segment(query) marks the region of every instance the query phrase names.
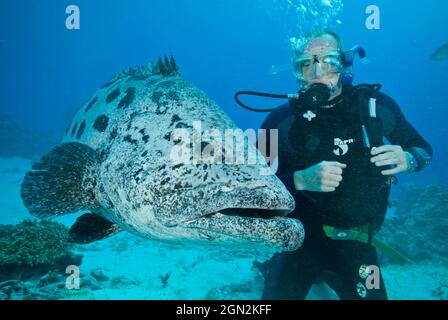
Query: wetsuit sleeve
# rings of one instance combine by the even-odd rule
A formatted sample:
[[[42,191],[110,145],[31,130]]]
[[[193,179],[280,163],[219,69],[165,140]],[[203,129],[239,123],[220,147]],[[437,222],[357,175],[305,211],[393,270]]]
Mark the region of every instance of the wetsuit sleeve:
[[[264,150],[266,150],[266,154],[263,156],[270,156],[270,137],[269,130],[273,129],[282,130],[287,130],[287,129],[279,127],[282,120],[288,116],[288,107],[284,106],[270,113],[262,124],[261,129],[266,129],[266,146]],[[282,153],[282,149],[279,144],[278,151],[278,168],[275,174],[282,182],[291,194],[296,191],[294,183],[294,172],[288,172],[285,168],[284,162],[281,160],[285,158]],[[277,143],[281,144],[281,140]],[[270,160],[273,161],[274,159]]]
[[[433,154],[433,149],[429,144],[407,120],[396,102],[388,96],[384,94],[380,94],[377,99],[378,117],[382,120],[384,134],[391,144],[402,146],[403,150],[412,154],[417,162],[417,167],[415,171],[421,171],[429,164]]]

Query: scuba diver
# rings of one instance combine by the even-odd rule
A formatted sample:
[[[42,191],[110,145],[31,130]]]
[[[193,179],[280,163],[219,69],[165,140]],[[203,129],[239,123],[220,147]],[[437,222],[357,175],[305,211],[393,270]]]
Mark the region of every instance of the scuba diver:
[[[290,216],[300,219],[304,225],[306,234],[303,246],[294,252],[278,252],[269,260],[265,275],[265,283],[262,299],[305,299],[312,285],[324,279],[341,299],[387,299],[387,292],[380,272],[379,283],[372,286],[366,285],[371,266],[376,266],[380,271],[376,249],[373,245],[375,233],[379,231],[387,210],[391,185],[397,182],[395,174],[420,171],[428,165],[432,156],[432,148],[406,119],[395,101],[380,91],[381,85],[352,85],[353,79],[352,64],[355,55],[366,56],[361,46],[344,53],[341,37],[330,31],[320,31],[308,35],[296,49],[294,59],[294,70],[302,88],[297,95],[288,95],[290,102],[273,110],[263,123],[262,129],[278,129],[278,169],[276,173],[294,197],[296,202],[296,209]],[[390,144],[383,143],[385,137]],[[277,98],[281,96],[269,95]]]

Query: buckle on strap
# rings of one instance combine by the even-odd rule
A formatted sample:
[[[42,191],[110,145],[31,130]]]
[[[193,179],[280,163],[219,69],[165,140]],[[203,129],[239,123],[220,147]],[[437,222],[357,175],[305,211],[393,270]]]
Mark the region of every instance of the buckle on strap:
[[[369,224],[365,225],[348,229],[340,229],[335,227],[324,225],[323,229],[327,237],[333,240],[351,240],[358,241],[366,243],[369,243],[370,238],[369,234],[370,226]]]

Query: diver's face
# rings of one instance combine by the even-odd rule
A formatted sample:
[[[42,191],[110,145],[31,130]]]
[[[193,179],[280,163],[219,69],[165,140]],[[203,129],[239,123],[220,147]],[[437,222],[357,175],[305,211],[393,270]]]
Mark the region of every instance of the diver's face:
[[[342,67],[342,63],[337,41],[330,35],[323,35],[311,41],[305,49],[302,56],[299,60],[299,66],[301,70],[302,79],[305,86],[309,86],[313,84],[320,83],[327,85],[332,91],[332,98],[340,94],[342,87],[340,83],[340,72]]]

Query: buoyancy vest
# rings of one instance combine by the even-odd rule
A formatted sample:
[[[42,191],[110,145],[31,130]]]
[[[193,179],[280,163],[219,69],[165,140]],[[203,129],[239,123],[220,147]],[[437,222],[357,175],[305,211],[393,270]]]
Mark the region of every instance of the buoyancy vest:
[[[380,89],[380,85],[364,85],[353,86],[345,91],[341,101],[332,108],[319,108],[313,111],[301,105],[287,135],[292,151],[294,162],[289,169],[293,171],[305,169],[323,161],[335,161],[346,164],[347,168],[343,170],[343,179],[336,191],[328,193],[305,191],[313,203],[313,213],[320,216],[324,224],[340,228],[351,228],[371,223],[378,230],[384,219],[387,209],[392,178],[381,174],[385,167],[378,168],[370,162],[371,157],[371,148],[383,145],[383,133],[381,121],[376,115],[376,96]],[[300,210],[300,202],[295,205]]]

